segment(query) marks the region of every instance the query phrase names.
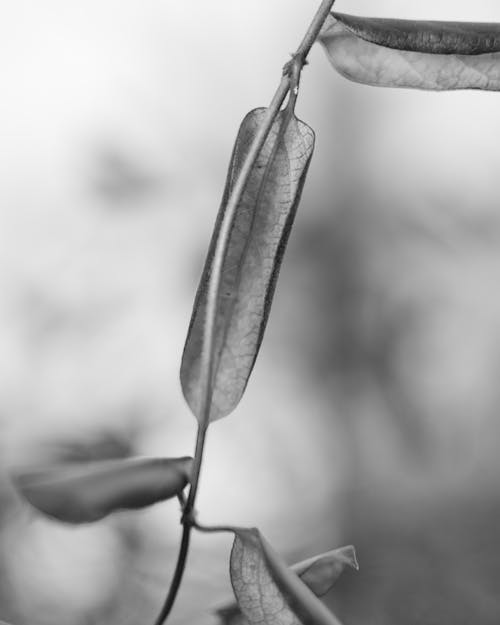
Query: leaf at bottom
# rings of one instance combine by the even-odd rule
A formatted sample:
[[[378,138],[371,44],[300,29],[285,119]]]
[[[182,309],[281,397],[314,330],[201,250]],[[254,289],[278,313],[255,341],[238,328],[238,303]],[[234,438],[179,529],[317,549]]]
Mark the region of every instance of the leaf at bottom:
[[[349,545],[313,557],[295,564],[289,567],[313,592],[318,597],[324,595],[333,587],[344,570],[348,566],[357,570],[359,569],[354,547]],[[231,604],[217,611],[223,623],[229,625],[248,625],[248,620],[242,615],[240,610],[236,604]]]
[[[281,560],[257,529],[248,529],[234,528],[235,536],[230,561],[230,572],[232,586],[241,611],[251,625],[339,625],[339,621],[286,564]]]

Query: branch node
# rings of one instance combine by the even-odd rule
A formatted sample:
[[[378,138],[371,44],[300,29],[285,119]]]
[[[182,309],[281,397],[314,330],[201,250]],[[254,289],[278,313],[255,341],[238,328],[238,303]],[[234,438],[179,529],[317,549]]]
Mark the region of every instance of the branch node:
[[[192,510],[188,510],[186,509],[183,514],[181,518],[181,524],[185,526],[194,527],[198,526],[197,525],[197,515],[196,511]]]

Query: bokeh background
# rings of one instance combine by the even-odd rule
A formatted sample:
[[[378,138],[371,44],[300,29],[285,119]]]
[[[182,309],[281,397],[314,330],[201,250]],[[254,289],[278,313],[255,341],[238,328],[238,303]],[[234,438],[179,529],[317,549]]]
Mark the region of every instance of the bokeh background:
[[[120,513],[97,525],[73,528],[42,518],[18,499],[7,477],[13,467],[33,463],[146,454],[183,455],[192,453],[196,426],[179,391],[178,370],[194,294],[223,187],[230,151],[240,120],[249,109],[269,103],[283,65],[303,35],[318,3],[305,0],[178,2],[164,0],[19,0],[0,4],[0,617],[17,625],[135,625],[154,621],[174,566],[179,533],[177,504],[169,502],[140,512]],[[319,46],[304,73],[297,113],[317,131],[316,150],[284,263],[264,344],[246,394],[235,414],[211,427],[198,508],[202,522],[256,525],[290,562],[350,542],[356,546],[362,570],[346,574],[328,599],[346,625],[499,625],[500,517],[499,471],[500,267],[500,95],[492,93],[430,93],[374,89],[350,83],[335,74]],[[196,536],[171,625],[219,625],[231,618],[216,612],[232,602],[227,567],[230,543],[227,537]],[[494,0],[337,0],[338,11],[393,17],[500,21],[500,4]]]

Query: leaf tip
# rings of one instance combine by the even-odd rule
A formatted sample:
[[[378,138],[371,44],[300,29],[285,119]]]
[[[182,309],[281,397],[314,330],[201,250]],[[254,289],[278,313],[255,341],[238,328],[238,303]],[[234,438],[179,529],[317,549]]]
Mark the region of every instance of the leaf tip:
[[[339,553],[344,560],[346,564],[357,571],[359,571],[359,564],[355,548],[352,544],[342,548]]]

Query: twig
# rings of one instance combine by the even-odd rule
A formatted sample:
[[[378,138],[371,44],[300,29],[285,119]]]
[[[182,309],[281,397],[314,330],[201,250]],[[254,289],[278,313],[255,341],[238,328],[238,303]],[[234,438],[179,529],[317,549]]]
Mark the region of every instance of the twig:
[[[238,528],[231,526],[207,526],[203,525],[196,521],[194,521],[192,527],[202,533],[234,533]]]
[[[193,513],[197,494],[207,429],[210,422],[210,418],[213,378],[213,358],[215,325],[218,297],[221,281],[224,254],[229,238],[233,219],[258,156],[280,111],[282,105],[291,88],[294,88],[290,98],[295,102],[300,74],[310,51],[333,5],[336,0],[323,0],[318,9],[303,39],[289,63],[285,65],[282,78],[254,139],[230,194],[220,228],[212,262],[212,271],[208,282],[204,332],[200,368],[205,374],[202,387],[202,418],[198,426],[195,454],[190,489],[182,517],[183,533],[176,569],[164,605],[154,625],[163,625],[172,608],[181,582],[187,558],[190,532],[194,523]]]
[[[191,528],[190,524],[183,524],[182,536],[175,570],[166,599],[160,613],[155,621],[155,625],[162,625],[168,616],[174,604],[182,579],[189,548]]]

